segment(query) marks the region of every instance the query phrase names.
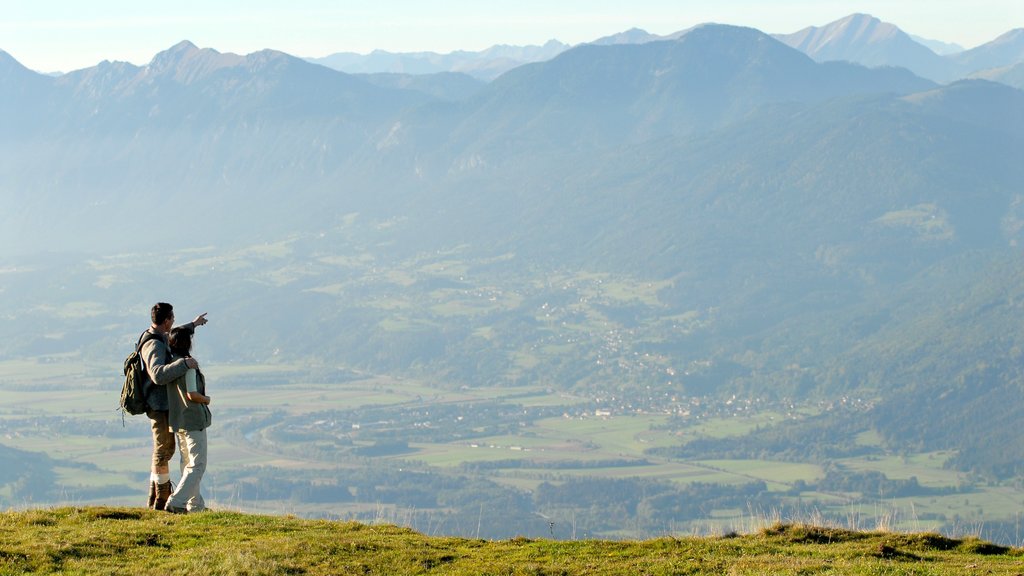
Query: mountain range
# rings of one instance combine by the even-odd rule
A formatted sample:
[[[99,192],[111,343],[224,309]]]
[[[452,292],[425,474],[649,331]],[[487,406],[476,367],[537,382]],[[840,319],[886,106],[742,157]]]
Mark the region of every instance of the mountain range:
[[[777,39],[804,52],[819,61],[845,60],[871,66],[897,66],[906,68],[918,75],[939,82],[947,82],[966,77],[984,70],[1011,66],[1024,60],[1024,29],[1014,29],[987,43],[967,50],[940,56],[892,24],[886,23],[866,14],[855,14],[821,27],[809,27],[791,34],[774,35]]]
[[[274,357],[296,362],[321,357],[380,373],[426,372],[454,387],[531,382],[568,390],[651,390],[696,396],[742,394],[780,398],[868,397],[876,409],[863,423],[897,449],[913,444],[986,457],[957,465],[987,473],[1024,468],[1024,456],[986,443],[992,435],[1014,444],[1021,409],[1004,401],[1021,383],[1019,325],[1024,315],[1019,248],[1024,238],[1024,91],[980,78],[941,84],[901,68],[817,60],[777,39],[751,28],[707,24],[668,40],[589,43],[510,70],[485,85],[453,73],[413,81],[394,76],[347,74],[272,50],[241,56],[179,43],[141,67],[108,62],[56,78],[33,73],[0,52],[0,239],[3,357],[14,358],[88,345],[89,355],[112,355],[137,321],[124,302],[153,299],[142,278],[216,307],[237,332],[210,339],[211,354],[227,361]],[[999,404],[998,428],[958,434],[937,426],[967,394]],[[84,307],[117,312],[99,326],[82,327],[80,317],[53,303],[62,297]],[[892,29],[850,22],[858,39],[900,39]],[[956,414],[964,430],[974,430],[987,412],[983,401]],[[579,287],[604,281],[640,289],[588,293]],[[826,51],[828,35],[808,30],[800,43]],[[985,62],[994,49],[962,55],[961,62]]]
[[[377,49],[366,55],[348,52],[336,53],[323,57],[307,59],[312,62],[350,73],[433,74],[443,72],[463,73],[482,80],[488,81],[515,67],[528,63],[549,60],[571,46],[552,40],[541,46],[520,46],[496,45],[480,52],[458,51],[446,54],[431,52],[395,53]]]
[[[943,83],[972,76],[981,76],[998,79],[1002,77],[988,71],[1012,66],[1024,60],[1024,29],[1014,29],[988,43],[966,50],[956,45],[910,35],[895,25],[866,14],[854,14],[820,27],[808,27],[794,33],[772,34],[774,38],[802,51],[818,61],[848,61],[871,67],[894,66],[907,68],[919,76]],[[522,64],[548,60],[571,47],[552,39],[543,46],[495,46],[480,52],[459,51],[448,54],[425,53],[391,53],[378,50],[366,55],[351,53],[339,53],[309,60],[347,73],[383,73],[428,74],[442,71],[464,73],[485,81],[492,80],[502,73]],[[693,28],[665,35],[657,35],[636,28],[601,38],[586,43],[599,45],[622,44],[637,44],[678,39]]]

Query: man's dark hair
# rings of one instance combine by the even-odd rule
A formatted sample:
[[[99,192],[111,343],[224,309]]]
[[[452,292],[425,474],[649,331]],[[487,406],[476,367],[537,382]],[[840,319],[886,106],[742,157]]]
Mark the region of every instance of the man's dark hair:
[[[158,326],[164,323],[169,318],[173,318],[173,307],[170,303],[160,302],[152,306],[151,313],[151,318],[154,325]]]
[[[192,345],[192,339],[193,331],[190,327],[181,326],[171,329],[168,342],[171,350],[179,356],[184,357],[190,356]]]

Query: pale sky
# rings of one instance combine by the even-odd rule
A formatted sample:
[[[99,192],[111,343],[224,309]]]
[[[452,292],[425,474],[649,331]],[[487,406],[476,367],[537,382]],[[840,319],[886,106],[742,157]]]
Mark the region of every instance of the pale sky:
[[[707,22],[750,26],[768,33],[791,33],[808,26],[822,26],[853,13],[866,13],[896,25],[907,33],[973,48],[1015,28],[1024,27],[1024,0],[467,0],[291,0],[176,0],[162,3],[133,0],[0,0],[0,48],[28,67],[43,72],[67,71],[93,66],[104,60],[147,64],[154,55],[183,40],[218,51],[246,54],[268,48],[303,57],[320,57],[339,52],[367,53],[377,48],[394,52],[480,50],[496,44],[541,44],[553,38],[572,45],[637,27],[660,36]]]

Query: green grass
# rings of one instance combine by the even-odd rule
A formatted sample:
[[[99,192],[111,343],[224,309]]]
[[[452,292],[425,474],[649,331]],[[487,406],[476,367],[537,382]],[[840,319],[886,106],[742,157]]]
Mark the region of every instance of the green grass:
[[[1004,575],[1019,574],[1022,550],[999,547],[973,538],[951,539],[932,534],[906,534],[867,532],[778,524],[745,536],[663,538],[641,541],[557,541],[521,538],[500,541],[428,536],[390,525],[372,525],[220,512],[178,516],[141,509],[104,507],[39,510],[0,513],[0,574],[40,573],[109,574],[248,574],[487,575],[609,575],[830,574],[873,575],[892,574],[949,575],[970,573]]]

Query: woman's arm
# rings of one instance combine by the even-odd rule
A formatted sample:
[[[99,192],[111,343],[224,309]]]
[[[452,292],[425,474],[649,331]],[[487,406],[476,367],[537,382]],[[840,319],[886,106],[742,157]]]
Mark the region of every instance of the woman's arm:
[[[198,392],[197,375],[197,371],[194,369],[189,369],[186,373],[186,399],[191,402],[203,404],[210,404],[210,397]]]
[[[197,392],[190,391],[186,393],[187,400],[195,403],[204,404],[210,404],[210,397]]]

